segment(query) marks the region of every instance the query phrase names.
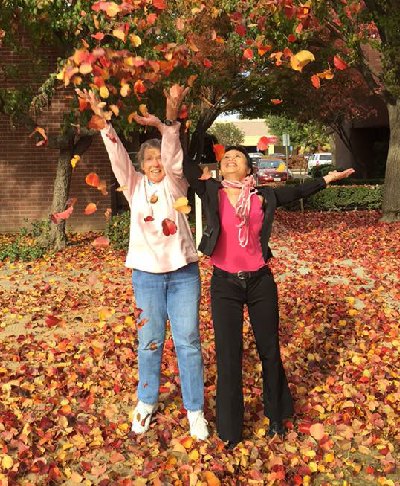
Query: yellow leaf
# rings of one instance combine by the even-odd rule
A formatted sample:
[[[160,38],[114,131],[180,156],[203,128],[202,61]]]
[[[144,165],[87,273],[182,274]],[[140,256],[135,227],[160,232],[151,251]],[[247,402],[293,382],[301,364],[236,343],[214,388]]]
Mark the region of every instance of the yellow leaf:
[[[119,114],[119,107],[116,105],[110,105],[109,107],[112,112],[115,116],[118,116]]]
[[[313,462],[309,462],[311,463],[308,463],[309,469],[310,467],[311,472],[316,472],[318,471],[318,467],[317,463]]]
[[[71,165],[74,169],[75,167],[80,160],[80,156],[78,155],[74,155],[72,159],[71,160]]]
[[[5,469],[11,469],[11,468],[13,465],[13,459],[7,454],[3,456],[2,461],[2,468]]]
[[[301,72],[304,67],[305,66],[310,62],[314,61],[315,59],[314,55],[309,51],[307,50],[303,50],[301,51],[300,51],[296,54],[292,56],[290,60],[291,66],[293,70],[296,70]]]
[[[181,197],[177,199],[176,199],[174,203],[174,206],[175,210],[181,213],[186,214],[190,213],[191,209],[191,208],[188,204],[188,199],[185,197]]]
[[[99,93],[101,98],[105,99],[109,97],[109,91],[107,87],[105,86],[101,86]]]
[[[140,37],[134,34],[131,34],[130,36],[130,40],[133,46],[136,47],[140,46],[142,43],[142,41]]]
[[[335,459],[335,458],[334,454],[330,453],[329,453],[325,455],[324,460],[326,463],[330,463],[334,461]]]
[[[280,163],[277,169],[276,168],[277,172],[284,172],[286,171],[286,167],[285,163]]]
[[[193,450],[189,453],[189,459],[195,461],[197,461],[199,458],[199,454],[198,450],[195,449]]]
[[[220,481],[216,475],[211,471],[205,471],[203,474],[205,481],[206,479],[207,486],[218,486],[221,484]]]
[[[120,11],[121,9],[119,5],[118,5],[114,2],[110,2],[108,6],[107,7],[106,12],[109,17],[113,17],[117,15]]]
[[[129,84],[123,84],[120,90],[120,93],[122,97],[126,97],[128,95],[131,90]]]
[[[90,74],[88,73],[92,72],[92,65],[89,63],[83,63],[80,65],[79,72],[82,74]]]
[[[124,42],[126,37],[125,32],[123,30],[119,29],[115,29],[112,31],[112,35],[117,38]]]

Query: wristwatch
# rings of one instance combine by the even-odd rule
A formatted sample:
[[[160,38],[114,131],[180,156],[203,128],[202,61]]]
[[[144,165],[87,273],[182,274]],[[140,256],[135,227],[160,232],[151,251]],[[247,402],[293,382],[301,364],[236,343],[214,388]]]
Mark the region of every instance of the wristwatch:
[[[176,122],[176,120],[165,119],[164,122],[165,125],[167,126],[171,126],[175,124]]]

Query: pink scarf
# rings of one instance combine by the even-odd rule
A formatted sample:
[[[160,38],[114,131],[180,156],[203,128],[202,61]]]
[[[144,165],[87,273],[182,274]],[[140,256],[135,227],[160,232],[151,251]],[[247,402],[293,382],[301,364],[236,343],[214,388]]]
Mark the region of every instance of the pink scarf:
[[[254,191],[255,185],[254,177],[251,175],[240,181],[229,181],[224,179],[222,182],[222,186],[228,188],[240,188],[241,190],[238,200],[235,207],[236,216],[241,220],[237,226],[239,229],[239,242],[240,246],[244,247],[248,244],[249,226],[250,204],[251,195]]]

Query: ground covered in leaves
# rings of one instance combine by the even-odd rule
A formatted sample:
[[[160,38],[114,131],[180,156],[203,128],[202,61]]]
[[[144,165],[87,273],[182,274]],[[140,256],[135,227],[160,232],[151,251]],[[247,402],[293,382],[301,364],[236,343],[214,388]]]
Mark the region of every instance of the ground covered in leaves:
[[[149,432],[139,438],[130,432],[130,415],[134,404],[137,380],[136,339],[137,312],[131,297],[130,272],[123,267],[124,252],[91,246],[94,234],[79,238],[63,252],[31,263],[0,263],[0,378],[1,394],[0,417],[0,485],[123,485],[268,485],[399,485],[399,418],[400,224],[382,225],[376,212],[331,213],[278,213],[272,243],[275,256],[272,265],[280,293],[282,355],[296,406],[296,417],[287,423],[289,430],[286,440],[266,438],[267,420],[262,416],[261,371],[250,326],[246,317],[243,360],[246,407],[244,439],[234,451],[227,451],[214,432],[216,366],[209,298],[210,265],[207,258],[201,260],[203,291],[200,317],[205,369],[206,417],[210,423],[211,439],[198,443],[188,436],[188,424],[181,400],[178,375],[171,337],[167,338],[163,362],[160,405]]]

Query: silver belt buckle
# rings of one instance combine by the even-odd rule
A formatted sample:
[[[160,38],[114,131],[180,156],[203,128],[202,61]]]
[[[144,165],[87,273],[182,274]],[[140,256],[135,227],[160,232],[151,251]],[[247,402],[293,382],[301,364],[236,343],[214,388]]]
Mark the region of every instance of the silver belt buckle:
[[[237,277],[241,280],[245,280],[246,278],[246,273],[248,272],[240,271],[238,272],[237,273]]]

